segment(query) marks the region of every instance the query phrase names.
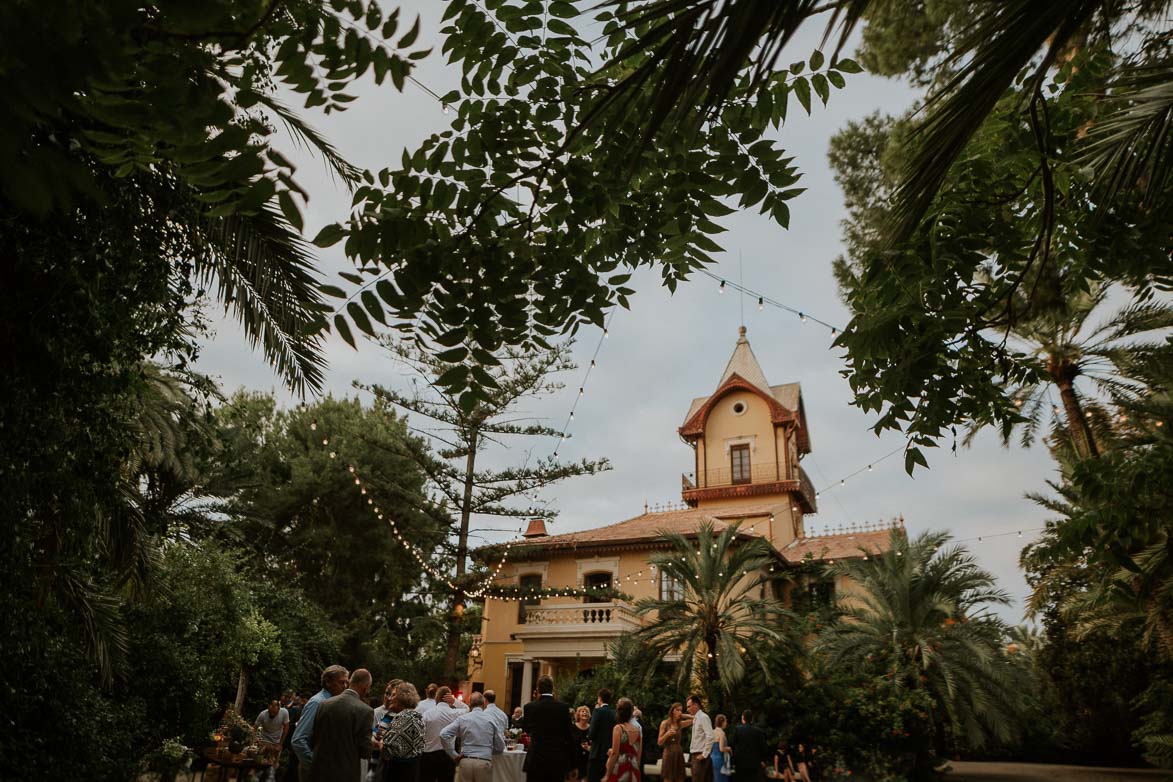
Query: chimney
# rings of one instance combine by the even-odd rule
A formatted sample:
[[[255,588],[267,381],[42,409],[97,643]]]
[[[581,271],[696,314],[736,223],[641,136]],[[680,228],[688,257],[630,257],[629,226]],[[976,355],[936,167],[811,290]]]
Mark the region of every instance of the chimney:
[[[522,537],[529,538],[535,538],[548,536],[544,520],[542,519],[530,519],[528,526]]]

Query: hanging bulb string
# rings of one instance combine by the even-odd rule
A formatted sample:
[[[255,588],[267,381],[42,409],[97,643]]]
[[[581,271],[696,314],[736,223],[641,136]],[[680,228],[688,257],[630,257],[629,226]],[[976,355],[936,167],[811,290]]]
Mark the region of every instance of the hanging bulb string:
[[[604,343],[609,336],[609,326],[618,307],[613,307],[604,320],[603,328],[577,392],[573,399],[571,406],[559,435],[559,440],[552,453],[552,457],[557,457],[560,446],[569,437],[569,429],[579,403],[583,396],[593,370],[597,368],[597,359]]]
[[[862,473],[872,471],[875,466],[885,461],[895,455],[905,450],[906,446],[902,445],[868,463],[864,466],[848,474],[824,487],[816,492],[816,499],[823,493],[845,485],[846,481]]]
[[[714,280],[719,282],[718,292],[724,294],[726,287],[757,299],[759,311],[768,305],[798,316],[802,322],[810,321],[827,328],[831,331],[832,337],[841,333],[844,329],[770,297],[765,294],[746,287],[741,284],[721,277],[708,269],[699,269],[700,273]]]
[[[373,496],[369,494],[363,478],[353,463],[347,463],[347,470],[353,479],[350,485],[358,489],[359,495],[366,498],[365,507],[380,521],[386,521],[396,539],[424,570],[438,580],[446,584],[453,592],[475,598],[482,596],[496,580],[506,562],[511,548],[517,540],[513,539],[507,541],[501,559],[477,589],[469,590],[462,589],[455,584],[449,576],[432,567],[428,561],[428,553],[413,544],[399,528],[394,518],[390,515],[385,513],[375,504]],[[331,441],[328,435],[317,436],[318,427],[317,420],[313,419],[310,424],[313,440],[320,443],[323,449],[329,449],[329,459],[336,460],[339,455],[336,444],[331,449]]]
[[[1034,528],[1023,528],[999,533],[985,534],[968,538],[952,539],[949,543],[982,542],[989,539],[1011,536],[1023,537],[1023,533],[1029,533],[1045,531],[1047,527],[1036,527]]]

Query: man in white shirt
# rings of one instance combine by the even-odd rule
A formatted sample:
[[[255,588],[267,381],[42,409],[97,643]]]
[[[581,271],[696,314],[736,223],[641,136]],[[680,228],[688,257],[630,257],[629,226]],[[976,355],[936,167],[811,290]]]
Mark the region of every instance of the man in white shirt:
[[[448,687],[439,687],[435,693],[436,706],[424,714],[424,746],[420,761],[420,782],[453,782],[455,773],[455,762],[444,750],[440,735],[442,730],[463,714],[469,711],[468,706],[461,702],[456,701]]]
[[[508,714],[495,705],[496,696],[495,691],[490,689],[485,691],[483,695],[486,705],[484,709],[485,713],[497,722],[501,729],[503,737],[507,733],[510,727],[510,719]]]
[[[692,782],[713,782],[712,765],[710,756],[714,739],[713,727],[710,718],[703,710],[700,696],[692,693],[687,700],[687,710],[692,717],[690,752],[690,762],[692,774]]]
[[[438,685],[434,683],[429,683],[425,690],[425,698],[417,704],[416,709],[420,714],[425,714],[437,705],[437,700],[436,695],[439,689]]]

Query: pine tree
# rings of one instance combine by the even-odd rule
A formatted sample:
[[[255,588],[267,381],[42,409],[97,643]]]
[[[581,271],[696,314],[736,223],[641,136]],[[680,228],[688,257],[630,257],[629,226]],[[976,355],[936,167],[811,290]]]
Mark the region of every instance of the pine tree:
[[[414,346],[388,338],[381,340],[386,349],[423,381],[409,394],[376,385],[368,388],[381,400],[440,426],[420,431],[428,439],[410,444],[410,455],[423,469],[438,500],[453,511],[453,531],[443,550],[453,558],[445,676],[457,682],[462,619],[467,600],[492,573],[470,571],[469,540],[474,519],[498,518],[517,519],[552,515],[549,509],[535,506],[536,492],[566,478],[593,474],[610,468],[606,459],[559,462],[556,448],[550,457],[534,459],[535,444],[521,451],[526,455],[519,466],[485,468],[482,458],[489,449],[512,450],[506,441],[521,438],[563,438],[568,435],[535,419],[517,414],[520,401],[558,392],[564,385],[553,378],[555,374],[577,368],[570,357],[570,343],[563,343],[542,354],[509,348],[494,356],[477,350],[478,361],[452,365]],[[442,376],[454,372],[465,374],[481,388],[477,394],[450,392],[451,382]]]

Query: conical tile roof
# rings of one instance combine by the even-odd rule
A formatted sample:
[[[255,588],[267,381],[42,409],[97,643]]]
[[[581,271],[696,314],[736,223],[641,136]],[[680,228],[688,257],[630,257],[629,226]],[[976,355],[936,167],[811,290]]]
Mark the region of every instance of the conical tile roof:
[[[739,329],[739,336],[733,353],[717,385],[719,389],[732,375],[737,374],[743,379],[754,385],[767,395],[771,395],[771,388],[752,349],[746,336],[746,328],[742,325]]]

